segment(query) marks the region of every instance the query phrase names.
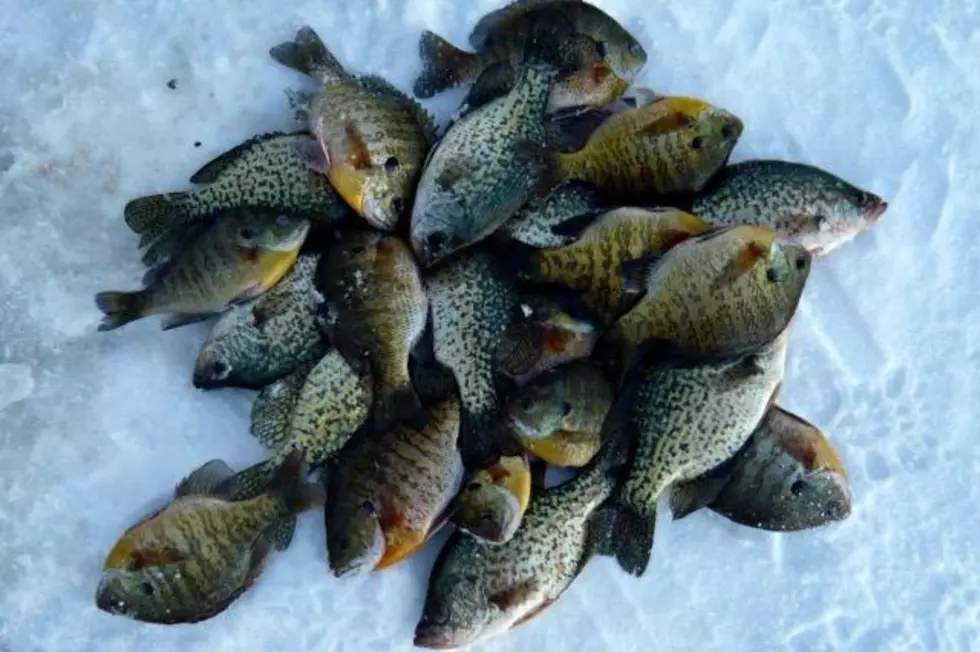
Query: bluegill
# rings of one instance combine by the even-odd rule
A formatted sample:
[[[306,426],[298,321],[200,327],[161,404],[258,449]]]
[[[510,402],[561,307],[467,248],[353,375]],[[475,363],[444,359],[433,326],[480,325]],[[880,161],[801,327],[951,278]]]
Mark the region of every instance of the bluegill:
[[[525,455],[501,457],[496,463],[473,474],[454,501],[451,519],[456,527],[486,541],[502,544],[512,538],[520,523],[530,500],[532,481],[531,470]]]

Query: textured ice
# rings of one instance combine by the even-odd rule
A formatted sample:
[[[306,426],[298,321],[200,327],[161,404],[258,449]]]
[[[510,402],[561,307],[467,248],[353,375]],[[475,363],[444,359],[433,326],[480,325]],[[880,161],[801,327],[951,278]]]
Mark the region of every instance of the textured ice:
[[[599,1],[639,37],[652,56],[640,81],[662,92],[700,95],[739,114],[748,126],[733,160],[765,155],[815,163],[887,198],[891,207],[875,228],[816,265],[793,330],[782,404],[823,426],[839,448],[850,474],[856,504],[850,520],[817,532],[775,535],[740,527],[708,512],[671,525],[662,513],[651,567],[641,580],[625,576],[607,559],[595,560],[555,607],[485,650],[794,650],[976,650],[980,640],[980,567],[977,441],[980,287],[973,277],[978,260],[980,24],[976,2],[897,3],[880,0],[737,2],[730,0]],[[219,618],[194,626],[155,627],[97,612],[92,599],[102,558],[121,530],[167,496],[176,480],[207,459],[221,456],[238,469],[263,457],[246,431],[252,391],[197,392],[190,385],[192,363],[207,329],[200,324],[162,334],[156,317],[110,333],[96,333],[95,291],[136,286],[141,275],[135,237],[122,222],[122,205],[136,195],[181,188],[198,165],[255,133],[292,126],[284,89],[301,87],[301,78],[271,62],[266,50],[309,22],[353,70],[383,74],[407,89],[417,68],[416,43],[420,29],[430,28],[463,45],[470,25],[496,2],[323,1],[133,0],[31,2],[7,0],[0,18],[0,498],[0,648],[3,652],[294,650],[408,650],[428,571],[444,533],[421,554],[386,572],[342,582],[327,575],[320,513],[303,516],[292,548],[275,558],[256,587]],[[459,94],[430,102],[445,118]]]

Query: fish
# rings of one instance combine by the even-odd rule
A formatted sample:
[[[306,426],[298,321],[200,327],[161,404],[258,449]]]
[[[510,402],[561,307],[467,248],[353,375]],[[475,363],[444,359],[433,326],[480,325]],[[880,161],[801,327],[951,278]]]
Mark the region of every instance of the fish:
[[[657,513],[657,502],[662,493],[675,483],[693,480],[734,456],[750,437],[775,399],[782,384],[785,371],[787,329],[769,343],[747,355],[720,357],[690,356],[678,349],[648,341],[638,354],[606,419],[600,436],[604,440],[631,440],[633,445],[629,469],[613,500],[620,509],[629,513],[631,522],[638,524],[630,533],[635,548],[652,547]],[[642,576],[646,566],[625,568],[631,575]]]
[[[525,455],[501,457],[496,463],[485,469],[481,469],[472,475],[453,503],[451,521],[458,528],[480,539],[495,543],[503,543],[511,539],[518,528],[530,500],[532,479],[530,466]]]
[[[625,290],[644,293],[639,301],[616,321],[597,343],[594,355],[609,372],[611,378],[621,378],[638,347],[648,340],[666,341],[692,355],[711,356],[735,355],[755,350],[785,330],[793,319],[811,269],[811,256],[803,246],[779,239],[771,229],[744,225],[735,227],[717,227],[680,243],[658,258],[638,259],[625,263],[621,270]]]
[[[296,215],[263,209],[243,208],[222,215],[183,245],[176,256],[159,267],[151,268],[144,277],[142,290],[131,292],[105,291],[95,295],[96,306],[105,314],[97,330],[109,331],[153,314],[170,314],[162,323],[162,329],[167,330],[206,319],[223,312],[233,305],[258,297],[277,284],[293,265],[310,227],[308,219]]]
[[[409,369],[413,385],[423,405],[430,406],[458,394],[458,390],[454,375],[448,368],[431,360],[423,361],[414,356],[409,360]]]
[[[425,427],[419,430],[400,424],[380,436],[356,439],[331,466],[326,475],[328,501],[325,510],[329,564],[337,577],[391,567],[421,548],[446,520],[450,506],[464,478],[464,470],[457,446],[460,418],[459,400],[455,397],[450,397],[429,408]]]
[[[816,528],[849,518],[852,498],[846,471],[838,453],[820,429],[802,418],[776,405],[772,407],[744,447],[730,460],[702,476],[685,483],[675,484],[670,490],[670,505],[674,520],[682,518],[705,506],[739,524],[771,531],[784,532]]]
[[[314,273],[320,258],[319,253],[300,254],[295,264],[280,282],[260,297],[233,307],[219,318],[212,328],[196,359],[192,380],[193,385],[198,388],[234,387],[260,389],[285,376],[304,364],[317,361],[326,354],[329,344],[322,331],[319,314],[323,309],[323,298],[314,285]]]
[[[432,649],[450,649],[488,641],[527,622],[543,612],[560,598],[595,555],[614,557],[622,567],[644,566],[650,550],[634,546],[630,522],[622,520],[624,515],[607,501],[612,497],[626,458],[611,451],[622,446],[605,445],[593,461],[570,480],[534,495],[517,532],[504,544],[489,543],[461,531],[455,533],[440,552],[429,578],[423,611],[415,629],[414,646]]]
[[[740,137],[744,127],[741,119],[724,109],[695,98],[674,96],[659,98],[648,104],[613,114],[598,126],[580,150],[564,152],[553,149],[544,156],[554,178],[586,182],[593,185],[612,201],[642,205],[654,202],[661,196],[698,192],[724,166]]]
[[[555,227],[574,219],[578,223],[598,216],[607,203],[596,190],[584,184],[573,182],[564,182],[555,187],[543,202],[533,202],[526,205],[501,227],[500,232],[505,235],[527,245],[539,248],[554,248],[570,244],[577,239],[580,233],[563,231],[556,232]]]
[[[554,185],[544,166],[545,141],[544,112],[549,91],[566,62],[551,60],[546,48],[560,36],[540,26],[541,38],[532,41],[535,54],[522,68],[517,82],[508,93],[479,104],[474,103],[447,130],[428,158],[418,186],[410,224],[410,233],[413,251],[422,266],[431,267],[452,254],[489,236],[520,209],[533,196],[546,196]]]
[[[310,131],[315,135],[317,144],[312,147],[309,140],[300,147],[309,167],[325,174],[338,194],[374,228],[392,231],[411,209],[415,187],[428,152],[436,137],[436,129],[430,116],[420,105],[380,76],[372,75],[354,76],[343,67],[311,27],[303,26],[293,39],[270,48],[270,56],[281,64],[311,77],[321,84],[320,91],[301,109],[308,115]]]
[[[173,499],[165,506],[126,530],[106,556],[95,598],[97,608],[107,613],[155,624],[195,623],[211,618],[224,611],[258,579],[265,567],[272,549],[286,549],[268,533],[270,524],[285,515],[294,516],[324,502],[323,492],[317,485],[305,483],[306,467],[298,456],[284,460],[267,489],[253,498],[241,500],[234,497],[236,477],[224,461],[213,460],[199,467],[178,485]]]
[[[876,194],[859,188],[829,172],[808,164],[768,159],[745,161],[725,167],[693,201],[692,211],[712,222],[720,225],[753,224],[770,227],[784,237],[805,246],[814,256],[822,256],[848,242],[873,225],[887,211],[888,203]]]
[[[599,370],[584,362],[572,362],[547,371],[521,388],[508,402],[508,416],[510,424],[520,435],[528,452],[550,464],[561,467],[581,467],[588,463],[601,447],[600,435],[605,417],[614,400],[612,387]]]
[[[608,326],[636,300],[636,294],[623,292],[620,270],[626,262],[663,254],[676,244],[710,229],[712,224],[695,215],[674,208],[653,208],[622,207],[604,213],[587,227],[575,242],[558,248],[536,250],[525,246],[513,245],[511,259],[519,267],[522,280],[539,285],[554,286],[579,293],[584,303],[602,326]],[[576,226],[573,218],[560,226],[574,231]]]
[[[323,176],[310,170],[297,149],[311,141],[312,135],[306,131],[276,132],[257,135],[218,156],[192,175],[189,182],[198,186],[189,190],[142,197],[129,201],[124,208],[124,219],[129,228],[141,236],[139,247],[143,251],[142,260],[147,266],[154,267],[170,259],[190,232],[197,227],[211,223],[216,215],[244,206],[248,206],[304,217],[314,224],[327,225],[349,220],[353,213]]]
[[[519,387],[544,372],[569,361],[586,358],[591,354],[600,335],[600,330],[577,297],[573,299],[567,294],[524,293],[521,297],[521,308],[528,318],[511,324],[497,347],[495,365],[498,376],[513,382]]]
[[[460,447],[467,469],[485,468],[502,455],[522,453],[522,445],[501,426],[501,404],[495,381],[494,362],[498,344],[510,325],[520,320],[519,297],[512,277],[501,262],[488,250],[479,248],[466,251],[423,275],[430,308],[432,327],[432,347],[435,361],[451,370],[459,389],[462,417]]]
[[[316,362],[301,364],[296,369],[262,388],[254,399],[250,413],[250,434],[254,437],[266,448],[274,451],[285,450],[290,442],[290,424],[297,400]]]
[[[449,89],[473,81],[477,83],[486,76],[515,77],[516,71],[525,60],[526,46],[536,27],[542,24],[565,24],[573,37],[585,37],[591,45],[591,56],[580,65],[562,77],[552,90],[547,105],[548,113],[555,113],[570,109],[608,104],[624,93],[647,61],[647,54],[642,45],[613,18],[594,5],[576,0],[552,0],[545,2],[520,0],[484,17],[477,25],[470,38],[470,44],[476,52],[461,50],[440,36],[428,30],[423,31],[419,43],[419,53],[424,67],[413,84],[413,92],[417,97],[428,98]]]
[[[414,389],[408,367],[409,355],[422,336],[428,317],[428,301],[420,273],[410,248],[397,236],[373,231],[351,231],[324,255],[317,272],[317,279],[334,320],[330,327],[334,344],[346,357],[369,360],[375,384],[374,424],[378,431],[388,430],[396,423],[403,422],[417,429],[423,428],[425,412]]]

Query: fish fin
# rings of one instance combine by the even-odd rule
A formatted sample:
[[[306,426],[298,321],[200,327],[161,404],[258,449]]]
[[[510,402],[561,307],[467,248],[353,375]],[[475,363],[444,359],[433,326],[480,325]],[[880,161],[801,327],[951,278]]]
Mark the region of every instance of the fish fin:
[[[510,627],[511,630],[526,623],[542,613],[555,602],[553,599],[544,599],[541,603],[536,606],[514,622]]]
[[[693,121],[684,113],[680,111],[671,111],[665,114],[658,115],[638,126],[636,133],[639,134],[653,136],[659,136],[669,134],[692,125]]]
[[[144,287],[148,287],[160,281],[166,274],[171,267],[169,259],[148,268],[142,277],[141,282]]]
[[[234,501],[248,500],[265,492],[274,478],[278,467],[275,458],[260,462],[245,469],[221,484],[214,490]]]
[[[548,468],[548,464],[542,460],[538,459],[530,463],[531,484],[533,492],[544,490],[546,487],[546,476]]]
[[[419,431],[423,430],[428,423],[428,415],[422,404],[420,399],[411,383],[408,384],[402,387],[395,387],[385,386],[379,389],[379,394],[375,403],[375,427],[377,432],[385,432],[398,423]]]
[[[175,497],[191,495],[212,495],[217,487],[234,475],[234,471],[223,460],[213,459],[196,469],[179,483],[175,490]]]
[[[659,264],[664,254],[652,254],[647,256],[625,261],[617,269],[623,292],[627,294],[642,294],[647,291],[646,280],[651,270]]]
[[[659,93],[647,87],[635,87],[632,93],[632,97],[628,98],[634,107],[640,107],[665,100],[666,96]]]
[[[289,434],[288,430],[289,420],[296,401],[308,375],[313,366],[311,362],[302,365],[289,374],[265,386],[254,399],[250,414],[250,425],[249,432],[265,447],[274,450],[281,450],[287,445]]]
[[[308,169],[322,175],[326,175],[330,167],[331,162],[328,154],[316,139],[312,138],[297,141],[296,148],[298,154],[305,164]]]
[[[325,490],[319,483],[306,483],[306,478],[309,468],[301,452],[292,452],[281,464],[276,471],[268,488],[278,494],[283,503],[285,514],[290,515],[301,513],[325,502]]]
[[[545,199],[562,179],[562,171],[558,152],[544,144],[529,140],[517,142],[515,154],[517,158],[529,166],[532,183],[531,194],[532,198]]]
[[[147,302],[146,294],[142,291],[134,292],[119,292],[109,291],[95,294],[95,302],[97,306],[105,315],[98,327],[98,331],[110,331],[143,317]]]
[[[294,40],[281,43],[271,48],[269,54],[276,61],[285,66],[325,82],[347,79],[352,77],[329,50],[314,30],[308,26],[304,26],[296,34]]]
[[[625,572],[638,577],[642,576],[648,565],[652,551],[656,517],[656,512],[649,516],[641,516],[631,506],[608,503],[595,512],[589,526],[588,542],[591,554],[614,557]]]
[[[504,20],[522,11],[526,11],[536,7],[552,4],[555,0],[515,0],[500,8],[485,14],[475,25],[469,37],[469,43],[475,49],[480,49],[485,43],[491,31]]]
[[[465,109],[460,113],[460,117],[508,93],[513,87],[516,80],[516,75],[514,69],[508,61],[500,61],[489,65],[482,71],[471,87],[464,101]]]
[[[512,238],[500,238],[494,240],[493,246],[498,252],[501,260],[505,260],[511,272],[518,282],[522,281],[527,282],[533,281],[536,277],[538,272],[538,266],[537,262],[539,249],[533,246]]]
[[[524,451],[523,445],[516,433],[512,432],[510,428],[504,427],[505,420],[501,418],[499,408],[482,413],[473,412],[464,408],[461,415],[461,425],[458,446],[465,467],[469,469],[482,469],[490,467],[502,457],[522,455]]]
[[[247,303],[263,295],[267,289],[262,283],[256,283],[246,288],[236,295],[228,302],[227,307],[231,307]]]
[[[273,545],[267,530],[265,534],[257,538],[253,546],[249,562],[249,566],[244,585],[245,589],[251,587],[264,569]]]
[[[606,211],[601,209],[597,209],[576,215],[551,227],[551,232],[558,236],[579,236],[583,231],[594,223],[599,216],[603,215]]]
[[[271,132],[264,134],[257,135],[224,152],[206,163],[190,177],[189,181],[194,184],[203,184],[215,182],[223,172],[239,158],[257,145],[267,140],[287,135],[282,132]],[[298,135],[297,133],[288,135]]]
[[[206,320],[213,316],[212,314],[188,313],[173,313],[162,321],[161,330],[165,331]]]
[[[481,60],[479,55],[459,49],[442,37],[428,30],[423,30],[419,42],[419,55],[422,61],[423,70],[413,83],[413,92],[417,97],[428,98],[448,89],[459,85],[473,78],[478,73]]]
[[[709,506],[716,498],[725,484],[724,480],[708,478],[702,476],[691,481],[674,484],[670,490],[669,503],[673,520],[680,520],[704,507]]]
[[[359,83],[365,88],[383,94],[400,107],[413,115],[417,123],[421,128],[427,142],[431,147],[437,140],[437,127],[431,114],[417,102],[380,75],[366,75],[359,78]]]
[[[179,220],[182,215],[181,205],[186,202],[191,193],[186,192],[160,194],[138,198],[130,201],[124,206],[124,220],[131,230],[138,234],[144,234],[150,232],[164,232]]]
[[[736,257],[728,264],[712,285],[712,290],[717,290],[723,286],[734,282],[744,274],[753,268],[758,261],[764,258],[769,254],[768,250],[764,248],[754,241],[750,241],[743,246]]]
[[[418,340],[414,345],[411,351],[411,357],[418,362],[428,365],[436,362],[434,344],[434,329],[431,320],[428,320],[422,333]]]
[[[487,601],[505,612],[517,605],[521,604],[525,600],[537,590],[538,586],[538,579],[530,579],[504,590],[488,596]]]
[[[297,519],[296,515],[288,515],[274,521],[267,529],[264,535],[275,549],[282,552],[288,548],[294,535]]]
[[[410,361],[410,373],[413,385],[423,404],[427,405],[439,402],[457,393],[456,382],[455,378],[451,371],[437,363],[420,363],[416,361]]]

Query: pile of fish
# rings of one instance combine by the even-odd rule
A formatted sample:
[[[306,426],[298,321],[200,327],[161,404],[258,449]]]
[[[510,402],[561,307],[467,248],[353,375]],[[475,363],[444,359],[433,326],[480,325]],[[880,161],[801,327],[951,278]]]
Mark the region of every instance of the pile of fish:
[[[460,109],[441,130],[416,100],[378,76],[357,74],[339,62],[309,26],[270,51],[273,60],[310,78],[315,89],[290,95],[303,126],[294,132],[260,134],[209,162],[190,178],[194,188],[132,200],[123,211],[148,268],[141,291],[99,293],[103,331],[161,313],[164,330],[218,316],[192,370],[194,387],[256,389],[250,432],[271,452],[267,460],[236,473],[220,460],[209,460],[180,483],[170,504],[128,529],[108,555],[95,599],[100,610],[154,623],[195,622],[221,613],[258,579],[272,551],[288,547],[299,512],[324,509],[327,566],[337,577],[387,568],[417,551],[444,525],[455,528],[432,571],[414,642],[420,647],[451,648],[485,640],[525,622],[556,601],[595,554],[613,557],[627,574],[643,575],[651,557],[659,498],[666,493],[674,520],[705,507],[745,527],[797,532],[847,518],[852,498],[841,459],[819,428],[779,406],[789,331],[813,263],[871,226],[887,208],[884,200],[812,165],[776,159],[728,163],[745,126],[733,113],[699,98],[661,95],[632,84],[648,59],[644,47],[604,11],[579,0],[519,0],[480,19],[465,52],[429,31],[420,38],[423,69],[412,90],[422,99],[463,84],[472,85]]]

